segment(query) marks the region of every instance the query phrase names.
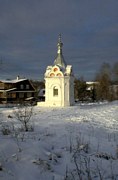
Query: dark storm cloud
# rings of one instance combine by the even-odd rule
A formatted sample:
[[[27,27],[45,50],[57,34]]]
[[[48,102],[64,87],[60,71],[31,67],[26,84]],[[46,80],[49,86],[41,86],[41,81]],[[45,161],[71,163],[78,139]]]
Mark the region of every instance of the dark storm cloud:
[[[46,66],[52,64],[54,60],[57,51],[56,47],[58,35],[60,33],[62,33],[62,40],[64,44],[63,50],[65,58],[67,64],[71,64],[73,65],[76,76],[82,76],[92,78],[100,66],[104,61],[111,63],[118,61],[118,20],[117,22],[118,13],[117,9],[118,5],[118,0],[90,0],[92,1],[84,0],[41,0],[0,0],[0,55],[4,62],[3,66],[0,70],[0,76],[15,76],[18,74],[32,78],[37,79],[43,76]]]

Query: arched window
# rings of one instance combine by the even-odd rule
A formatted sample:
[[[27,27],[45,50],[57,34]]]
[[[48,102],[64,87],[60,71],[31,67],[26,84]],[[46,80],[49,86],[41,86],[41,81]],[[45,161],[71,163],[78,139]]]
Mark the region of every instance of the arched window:
[[[55,86],[53,89],[53,96],[58,96],[58,88]]]

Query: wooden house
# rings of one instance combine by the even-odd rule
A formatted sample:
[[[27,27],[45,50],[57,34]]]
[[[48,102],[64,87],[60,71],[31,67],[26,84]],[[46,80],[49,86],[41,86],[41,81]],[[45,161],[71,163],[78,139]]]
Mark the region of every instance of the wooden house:
[[[34,98],[35,96],[35,91],[36,93],[35,89],[31,83],[28,79],[20,79],[18,76],[17,79],[13,80],[0,80],[0,103],[18,103],[22,102],[26,100],[30,100]]]

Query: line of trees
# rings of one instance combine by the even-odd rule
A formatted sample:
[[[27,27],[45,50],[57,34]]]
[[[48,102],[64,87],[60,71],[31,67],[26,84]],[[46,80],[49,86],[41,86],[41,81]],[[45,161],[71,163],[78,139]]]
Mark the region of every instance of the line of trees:
[[[84,79],[84,78],[81,77],[80,79],[75,79],[74,85],[74,89],[75,99],[77,101],[98,101],[102,101],[106,100],[110,101],[114,100],[118,100],[118,62],[114,63],[112,67],[109,63],[103,63],[100,68],[98,72],[96,74],[92,85],[91,88],[89,86]],[[41,82],[31,80],[33,81],[31,81],[37,92],[37,96],[40,89],[44,89],[45,87],[45,83],[41,81]]]
[[[118,62],[111,66],[107,63],[103,63],[99,71],[96,75],[92,88],[88,90],[88,86],[86,82],[83,78],[77,79],[75,81],[75,99],[79,100],[80,101],[84,101],[88,100],[95,101],[107,100],[110,101],[114,100],[118,100]]]

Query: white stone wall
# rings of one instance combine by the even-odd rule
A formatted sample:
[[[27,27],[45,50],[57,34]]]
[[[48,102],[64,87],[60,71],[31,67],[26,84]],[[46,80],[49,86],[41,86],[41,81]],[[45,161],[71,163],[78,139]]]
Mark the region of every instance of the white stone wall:
[[[58,77],[54,78],[50,77],[49,78],[45,78],[45,83],[46,81],[45,88],[46,86],[46,91],[45,98],[46,96],[45,103],[49,106],[64,106],[63,101],[64,103],[64,93],[63,95],[64,90],[63,92],[64,86],[64,79],[63,77],[59,78]],[[58,90],[58,95],[56,96],[54,96],[53,91],[55,90],[52,90],[56,87]]]
[[[46,70],[45,77],[45,102],[41,103],[39,101],[38,105],[40,106],[55,107],[59,107],[70,106],[74,105],[74,78],[72,74],[72,66],[67,66],[65,70],[62,69],[62,70],[57,66],[48,66]],[[58,95],[54,95],[54,88],[57,89],[58,89]],[[56,67],[56,72],[55,70]],[[58,76],[59,73],[59,78]]]
[[[62,77],[58,77],[60,78],[56,77],[52,78],[53,77],[45,78],[46,85],[45,83],[46,90],[45,99],[46,97],[45,102],[47,106],[67,106],[74,105],[74,94],[73,83],[73,79],[71,77],[67,76],[65,77],[66,76]],[[54,96],[53,93],[53,88],[56,87],[58,88],[58,96]]]

